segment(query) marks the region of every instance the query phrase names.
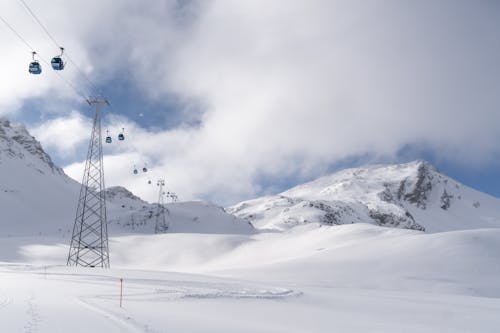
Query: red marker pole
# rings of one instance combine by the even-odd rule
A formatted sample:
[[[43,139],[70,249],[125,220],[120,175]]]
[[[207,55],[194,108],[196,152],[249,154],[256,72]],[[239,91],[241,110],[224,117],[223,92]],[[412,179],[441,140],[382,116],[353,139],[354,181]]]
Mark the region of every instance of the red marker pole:
[[[123,290],[123,278],[120,278],[120,307],[122,307]]]

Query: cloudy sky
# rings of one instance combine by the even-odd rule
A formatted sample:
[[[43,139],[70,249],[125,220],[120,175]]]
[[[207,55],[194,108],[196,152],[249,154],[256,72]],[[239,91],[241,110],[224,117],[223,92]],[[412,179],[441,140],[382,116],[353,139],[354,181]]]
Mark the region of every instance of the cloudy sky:
[[[103,128],[115,137],[124,127],[127,140],[105,146],[106,185],[123,185],[144,198],[154,201],[156,189],[146,181],[165,177],[169,189],[178,193],[181,199],[208,199],[224,205],[264,194],[275,193],[294,185],[342,168],[371,163],[394,163],[426,158],[443,171],[472,187],[500,197],[500,1],[418,1],[250,0],[246,1],[132,0],[25,0],[73,62],[59,76],[45,65],[43,74],[35,78],[27,73],[31,50],[0,21],[1,68],[0,93],[0,114],[24,123],[69,175],[79,180],[88,141],[92,111],[81,96],[100,92],[109,98],[112,107],[106,109]],[[5,0],[0,3],[0,14],[46,61],[59,51],[18,0]],[[147,165],[151,172],[134,176],[131,169]]]

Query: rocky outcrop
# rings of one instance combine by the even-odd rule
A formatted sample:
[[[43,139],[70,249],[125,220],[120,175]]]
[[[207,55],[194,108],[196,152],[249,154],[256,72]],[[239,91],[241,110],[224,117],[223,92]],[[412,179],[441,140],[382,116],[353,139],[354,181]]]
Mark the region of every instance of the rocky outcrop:
[[[385,213],[378,211],[370,210],[369,214],[372,219],[376,221],[377,224],[381,226],[402,228],[423,231],[425,231],[425,228],[417,223],[415,221],[412,215],[407,211],[406,211],[404,215],[399,215],[392,213]]]
[[[426,209],[428,197],[433,188],[433,179],[432,170],[436,171],[433,167],[426,162],[420,162],[417,170],[417,174],[416,181],[412,189],[411,189],[411,185],[408,184],[409,180],[407,179],[403,180],[400,184],[398,191],[398,200],[404,200],[413,204],[422,209]],[[410,190],[409,192],[406,191]]]
[[[448,193],[445,188],[442,195],[440,199],[441,203],[441,208],[445,210],[449,209],[451,205],[451,199],[455,198],[454,197],[454,195]]]
[[[55,165],[50,157],[43,149],[39,141],[36,140],[35,137],[31,136],[24,125],[20,124],[11,124],[10,121],[5,118],[0,118],[0,155],[4,154],[12,158],[25,159],[27,158],[26,153],[30,154],[34,157],[39,160],[53,173],[61,175],[65,175],[64,171]],[[39,167],[38,163],[32,163],[28,162],[27,164],[32,167],[36,168],[37,171],[44,173],[45,171]]]
[[[348,205],[342,204],[337,202],[329,203],[322,201],[306,201],[302,204],[306,207],[315,208],[323,213],[319,219],[321,223],[328,225],[337,225],[344,224],[348,221],[352,221],[346,223],[353,223],[353,217],[356,215],[355,210]]]

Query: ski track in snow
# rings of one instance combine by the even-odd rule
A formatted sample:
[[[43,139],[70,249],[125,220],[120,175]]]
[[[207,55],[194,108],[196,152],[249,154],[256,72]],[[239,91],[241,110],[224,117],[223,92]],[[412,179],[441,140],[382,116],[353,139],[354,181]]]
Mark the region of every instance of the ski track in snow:
[[[197,287],[199,288],[187,287],[184,288],[179,286],[180,287],[166,289],[164,288],[155,289],[154,292],[144,293],[127,293],[124,297],[127,301],[152,302],[156,302],[173,301],[183,299],[215,299],[219,298],[234,299],[254,299],[277,300],[292,297],[298,297],[302,295],[302,293],[287,289],[263,290],[256,290],[245,288],[238,290],[228,290],[211,287]],[[118,296],[114,295],[96,295],[95,299],[112,300],[118,300]]]
[[[304,294],[300,291],[296,291],[291,289],[275,287],[257,288],[234,283],[214,283],[173,280],[126,278],[124,283],[127,285],[127,290],[139,290],[142,292],[130,293],[124,295],[127,299],[137,301],[171,301],[188,298],[221,298],[244,299],[264,299],[275,300],[290,297],[298,297]],[[25,272],[33,274],[43,274],[49,276],[51,280],[58,280],[71,283],[83,284],[100,285],[108,284],[112,285],[116,284],[117,278],[113,276],[50,273],[30,272]],[[118,300],[118,295],[94,295],[95,298],[111,300]]]
[[[258,288],[246,286],[242,284],[198,282],[186,281],[164,280],[128,279],[124,282],[128,285],[127,290],[138,290],[141,292],[128,292],[123,296],[129,301],[137,301],[154,302],[173,301],[181,299],[213,299],[218,298],[241,299],[263,299],[274,300],[283,299],[289,297],[298,297],[302,295],[302,292],[284,288]],[[96,298],[111,300],[117,300],[119,296],[113,295],[95,295]]]
[[[8,297],[4,295],[0,295],[0,311],[3,307],[4,308],[11,304],[12,301],[11,298]]]
[[[147,293],[128,293],[124,295],[124,302],[162,302],[193,298],[198,299],[228,298],[239,299],[263,299],[274,300],[301,296],[303,292],[298,292],[288,289],[281,288],[257,290],[243,287],[239,289],[226,290],[221,284],[215,284],[217,287],[204,283],[205,287],[179,286],[168,289],[162,288],[156,288],[153,292]],[[124,309],[120,309],[120,311],[113,310],[109,307],[99,305],[95,300],[118,301],[119,297],[115,295],[95,295],[88,297],[78,297],[78,300],[88,308],[100,314],[106,318],[114,322],[122,328],[126,328],[129,332],[143,332],[154,333],[161,332],[154,329],[149,325],[136,319]],[[140,279],[143,283],[145,281],[150,283],[153,281]],[[141,289],[136,285],[133,289]],[[152,280],[157,282],[159,280]],[[177,281],[175,283],[182,283]]]
[[[141,324],[125,314],[121,314],[115,311],[110,310],[100,306],[91,301],[91,298],[82,296],[77,298],[80,303],[86,308],[112,322],[119,327],[122,332],[130,332],[134,333],[139,332],[143,332],[156,333],[147,325]]]
[[[28,315],[28,321],[24,326],[24,332],[27,333],[34,333],[38,332],[39,323],[42,321],[41,317],[38,311],[38,308],[36,302],[36,298],[34,294],[32,294],[29,299],[26,300],[27,306],[26,314]]]

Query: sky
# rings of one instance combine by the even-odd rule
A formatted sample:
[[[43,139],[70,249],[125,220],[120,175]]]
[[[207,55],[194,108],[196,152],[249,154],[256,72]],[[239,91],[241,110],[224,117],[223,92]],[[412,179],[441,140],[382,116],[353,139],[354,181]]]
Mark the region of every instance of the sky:
[[[182,200],[202,199],[225,205],[267,194],[274,194],[293,186],[343,168],[375,163],[400,163],[420,159],[428,160],[443,172],[472,187],[500,197],[500,65],[500,3],[495,1],[415,1],[253,0],[231,1],[149,0],[147,6],[138,1],[84,0],[25,0],[49,32],[54,42],[33,19],[18,0],[7,0],[0,3],[0,14],[29,45],[23,42],[0,21],[0,34],[2,79],[0,83],[0,115],[25,124],[53,158],[72,177],[80,181],[94,111],[84,101],[85,96],[100,93],[109,99],[111,107],[104,109],[103,128],[116,140],[104,146],[106,186],[122,185],[147,200],[155,201],[157,189],[147,181],[165,178],[168,189],[177,193]],[[65,47],[66,69],[58,75],[42,62],[43,72],[40,76],[28,75],[27,70],[32,48],[46,61],[58,53],[58,45]],[[132,174],[134,168],[148,167],[149,173]],[[115,139],[123,127],[126,138],[122,143]]]

